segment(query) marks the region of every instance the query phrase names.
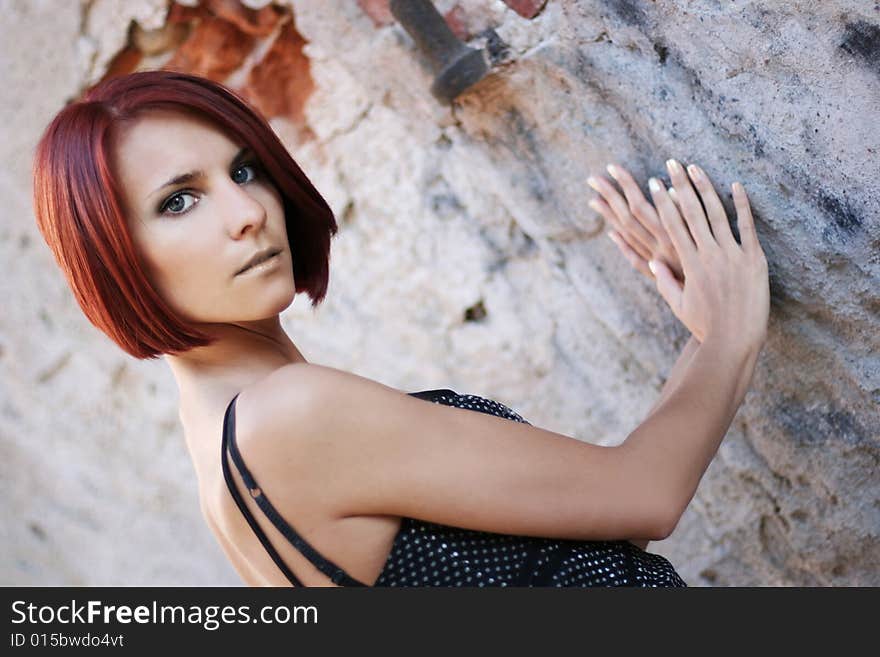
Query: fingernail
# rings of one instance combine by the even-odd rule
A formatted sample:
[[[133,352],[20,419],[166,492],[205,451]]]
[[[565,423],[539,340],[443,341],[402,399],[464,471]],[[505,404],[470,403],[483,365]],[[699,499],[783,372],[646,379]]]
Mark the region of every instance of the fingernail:
[[[612,231],[608,231],[606,234],[610,239],[616,243],[617,243],[617,240],[613,232]]]
[[[590,207],[597,212],[599,212],[600,208],[599,204],[598,203],[595,199],[593,199],[588,202],[589,207]]]
[[[680,173],[680,166],[675,159],[670,159],[666,161],[666,165],[668,169],[671,174]]]
[[[652,274],[656,275],[656,265],[653,259],[648,262],[648,266]]]
[[[592,176],[587,179],[588,184],[594,189],[598,191],[599,191],[599,188],[598,181]]]
[[[661,188],[659,181],[655,178],[649,178],[649,187],[652,192],[659,192]]]
[[[694,180],[702,180],[702,171],[695,165],[692,164],[688,166],[688,171],[691,176]]]
[[[616,167],[612,164],[608,164],[606,168],[609,174],[616,179],[618,176],[618,171]]]

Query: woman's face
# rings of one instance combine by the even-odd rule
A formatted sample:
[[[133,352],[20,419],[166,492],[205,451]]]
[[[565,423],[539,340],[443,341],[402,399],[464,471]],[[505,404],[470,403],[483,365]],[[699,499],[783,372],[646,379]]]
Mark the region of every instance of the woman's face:
[[[149,278],[164,300],[185,320],[196,323],[226,323],[261,320],[275,316],[290,305],[296,293],[281,196],[250,153],[241,151],[242,145],[232,141],[208,121],[183,113],[163,110],[151,112],[120,130],[114,155],[115,170],[121,185],[127,221]],[[240,273],[252,257],[267,248],[281,252],[261,265]]]

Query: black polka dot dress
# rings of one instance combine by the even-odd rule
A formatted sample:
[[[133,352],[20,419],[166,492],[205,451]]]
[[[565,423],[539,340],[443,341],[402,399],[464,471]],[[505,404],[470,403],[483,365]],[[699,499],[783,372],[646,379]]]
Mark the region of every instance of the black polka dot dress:
[[[391,587],[536,587],[583,587],[606,586],[655,587],[682,587],[686,586],[669,561],[662,556],[646,552],[628,541],[591,541],[545,538],[504,534],[466,529],[404,517],[385,564],[374,586]],[[245,466],[234,444],[234,397],[224,416],[222,463],[227,484],[240,509],[274,561],[294,585],[303,585],[281,559],[244,504],[230,476],[226,456],[227,449],[256,502],[286,538],[335,583],[347,586],[365,586],[313,549],[280,515],[266,498]],[[408,393],[429,401],[490,414],[523,423],[529,423],[510,408],[491,399],[440,389]]]

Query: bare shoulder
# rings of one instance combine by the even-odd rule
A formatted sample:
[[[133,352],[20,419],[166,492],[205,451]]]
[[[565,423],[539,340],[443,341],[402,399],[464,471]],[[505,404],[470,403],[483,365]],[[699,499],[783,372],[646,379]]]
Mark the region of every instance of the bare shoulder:
[[[288,443],[297,436],[307,437],[314,434],[314,423],[321,423],[326,413],[340,410],[343,405],[357,404],[364,394],[374,393],[387,400],[387,395],[407,396],[403,392],[370,379],[332,367],[311,363],[296,363],[283,366],[242,391],[236,404],[237,441],[246,444],[258,440],[263,448],[278,441]]]
[[[283,503],[298,504],[304,495],[319,506],[324,519],[358,516],[407,516],[460,527],[504,533],[582,539],[663,538],[670,523],[671,507],[645,474],[644,464],[634,463],[626,450],[604,446],[497,416],[425,401],[374,380],[331,367],[305,363],[285,366],[240,393],[239,443],[244,458],[260,470],[257,480],[268,476]]]
[[[350,428],[333,421],[337,413],[341,413],[348,418],[363,412],[371,403],[375,411],[396,397],[406,397],[405,393],[375,381],[336,368],[310,363],[297,363],[283,366],[266,377],[242,390],[235,404],[235,440],[245,462],[259,483],[264,480],[274,482],[274,489],[279,490],[278,482],[289,482],[282,494],[315,497],[323,504],[332,498],[332,486],[327,479],[339,473],[325,458],[328,446],[342,444]],[[313,496],[309,492],[320,491]]]

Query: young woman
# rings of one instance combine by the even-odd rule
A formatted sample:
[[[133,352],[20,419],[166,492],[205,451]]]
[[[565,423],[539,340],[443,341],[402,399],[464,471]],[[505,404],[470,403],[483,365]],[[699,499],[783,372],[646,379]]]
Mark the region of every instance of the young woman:
[[[136,359],[165,357],[179,386],[180,418],[197,475],[203,516],[241,577],[250,585],[509,586],[684,586],[667,559],[644,551],[648,541],[668,537],[685,510],[746,392],[767,328],[769,297],[766,263],[742,186],[733,187],[741,243],[736,242],[713,186],[699,169],[668,162],[676,200],[653,178],[649,203],[626,170],[610,168],[625,194],[603,178],[590,180],[602,197],[593,204],[615,228],[620,248],[638,270],[650,276],[654,267],[658,291],[693,335],[648,417],[617,447],[600,446],[536,427],[499,402],[446,389],[407,393],[363,377],[307,361],[281,326],[279,315],[300,291],[319,304],[327,289],[330,238],[338,229],[330,209],[258,113],[226,87],[198,77],[167,71],[134,73],[99,84],[52,119],[37,148],[34,165],[34,204],[38,225],[88,319]]]

